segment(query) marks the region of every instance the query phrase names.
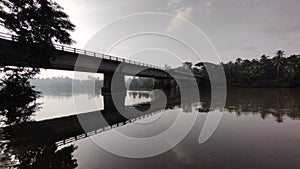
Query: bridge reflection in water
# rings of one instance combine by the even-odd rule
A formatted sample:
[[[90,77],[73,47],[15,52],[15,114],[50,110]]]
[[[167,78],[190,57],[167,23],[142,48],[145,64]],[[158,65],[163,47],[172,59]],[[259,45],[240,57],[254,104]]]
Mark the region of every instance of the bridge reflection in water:
[[[48,145],[53,145],[60,146],[81,139],[118,127],[128,124],[141,119],[149,117],[162,112],[162,110],[171,109],[178,107],[182,107],[184,112],[188,112],[192,110],[192,103],[199,102],[199,98],[193,97],[192,92],[189,98],[181,98],[179,92],[175,87],[171,89],[163,90],[163,92],[166,96],[166,105],[162,104],[163,102],[161,95],[161,92],[154,92],[154,98],[152,101],[128,106],[124,106],[123,112],[119,112],[114,108],[106,107],[102,110],[90,112],[47,120],[27,123],[15,126],[9,126],[4,129],[9,136],[10,146],[13,150],[17,150],[17,154],[21,154],[29,150]],[[84,128],[83,130],[82,123],[84,123]]]

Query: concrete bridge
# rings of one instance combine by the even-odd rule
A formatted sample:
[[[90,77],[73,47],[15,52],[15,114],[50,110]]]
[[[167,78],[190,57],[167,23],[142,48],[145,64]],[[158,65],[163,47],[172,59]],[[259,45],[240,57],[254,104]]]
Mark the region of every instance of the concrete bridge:
[[[104,103],[104,107],[109,107],[114,110],[120,110],[124,109],[124,103],[126,95],[125,79],[125,75],[129,76],[133,76],[154,78],[154,89],[162,89],[179,88],[179,83],[186,86],[189,89],[192,84],[194,88],[201,79],[201,77],[195,77],[192,73],[188,73],[174,70],[165,70],[160,67],[113,56],[78,49],[61,45],[55,45],[55,49],[51,53],[55,59],[51,60],[49,64],[38,64],[34,66],[41,68],[48,69],[75,71],[98,73],[104,74],[104,81],[101,93],[105,99]],[[17,41],[17,38],[11,35],[0,33],[0,66],[20,66],[29,67],[33,66],[31,62],[29,61],[25,61],[19,60],[31,50],[39,50],[35,48],[27,47],[23,43],[22,47]],[[36,53],[42,57],[44,53]],[[112,83],[113,79],[117,83]]]
[[[50,61],[52,62],[46,65],[34,65],[41,68],[48,69],[64,70],[73,71],[78,71],[96,73],[103,73],[104,75],[114,73],[119,73],[130,76],[147,77],[158,79],[174,79],[190,80],[195,79],[193,74],[181,71],[169,70],[165,70],[164,68],[157,66],[126,59],[118,57],[84,50],[62,45],[54,45],[53,56],[55,59]],[[25,55],[28,50],[34,50],[32,49],[25,49],[20,47],[17,42],[17,38],[12,35],[8,34],[4,34],[0,32],[0,66],[32,66],[32,64],[28,62],[21,62],[17,59],[23,57],[22,54]],[[202,77],[197,77],[195,78],[199,79]],[[41,52],[41,58],[43,55]],[[172,78],[170,74],[172,74]]]

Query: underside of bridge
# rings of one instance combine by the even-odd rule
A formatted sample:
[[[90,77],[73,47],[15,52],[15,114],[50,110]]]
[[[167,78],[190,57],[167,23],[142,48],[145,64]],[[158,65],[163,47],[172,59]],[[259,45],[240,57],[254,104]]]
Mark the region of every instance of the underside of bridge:
[[[108,112],[112,111],[114,112],[118,111],[119,112],[124,112],[126,93],[127,95],[127,89],[125,83],[125,74],[120,72],[116,72],[114,73],[104,73],[104,77],[103,86],[101,89],[101,93],[104,99],[104,112]],[[179,91],[179,87],[175,79],[169,78],[168,79],[156,78],[153,82],[152,86],[154,91],[155,90],[160,90],[169,98],[173,98],[177,96],[178,96]]]
[[[0,66],[12,66],[35,67],[49,69],[75,71],[97,73],[104,73],[104,82],[101,90],[104,98],[104,112],[114,111],[123,112],[125,105],[125,99],[127,91],[125,84],[125,76],[146,77],[154,79],[153,89],[159,89],[169,96],[175,93],[179,93],[185,97],[190,96],[195,93],[194,89],[198,88],[197,83],[199,84],[201,78],[195,78],[192,74],[188,74],[183,72],[176,72],[172,70],[164,70],[153,67],[148,67],[147,64],[135,64],[135,62],[126,62],[126,60],[118,57],[116,60],[112,60],[110,56],[106,58],[87,55],[85,50],[84,54],[77,53],[75,48],[74,51],[60,49],[62,50],[54,49],[46,50],[47,54],[44,50],[40,49],[34,45],[19,44],[18,42],[2,39],[0,39]],[[35,60],[26,60],[26,58],[36,58],[29,55],[33,53],[38,58],[42,58],[49,55],[53,55],[53,59],[51,59],[49,63],[40,63]]]

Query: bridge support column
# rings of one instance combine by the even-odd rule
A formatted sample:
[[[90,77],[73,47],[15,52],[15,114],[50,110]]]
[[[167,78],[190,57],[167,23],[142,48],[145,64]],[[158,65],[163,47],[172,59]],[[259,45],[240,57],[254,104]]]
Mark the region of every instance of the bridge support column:
[[[104,101],[104,112],[116,112],[123,113],[119,111],[124,111],[125,105],[126,90],[127,90],[125,86],[125,81],[124,77],[125,77],[123,73],[104,73],[104,77],[103,86],[101,90],[101,93],[103,97]],[[112,80],[114,80],[114,83],[112,83]]]

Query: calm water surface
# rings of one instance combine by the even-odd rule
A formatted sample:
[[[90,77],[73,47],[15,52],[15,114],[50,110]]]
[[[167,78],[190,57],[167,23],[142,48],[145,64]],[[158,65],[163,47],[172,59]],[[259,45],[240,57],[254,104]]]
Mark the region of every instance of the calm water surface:
[[[103,103],[103,98],[101,95],[97,95],[89,93],[90,94],[84,93],[74,93],[76,94],[68,93],[52,93],[48,91],[48,92],[44,94],[37,102],[42,104],[42,108],[37,112],[35,114],[31,119],[38,121],[55,118],[84,113],[97,110],[101,110],[104,108]],[[145,91],[137,92],[129,91],[125,101],[125,105],[132,105],[137,103],[148,102],[151,100],[151,93]]]
[[[173,109],[162,110],[161,113],[145,119],[115,129],[124,134],[137,137],[144,137],[157,134],[163,131],[169,127],[175,119],[178,112],[183,113],[187,116],[192,113],[198,114],[195,124],[188,135],[182,142],[172,149],[158,156],[142,159],[134,159],[126,158],[114,155],[98,147],[91,138],[95,137],[99,138],[103,137],[107,138],[112,131],[108,131],[86,138],[78,140],[62,146],[55,146],[55,143],[50,143],[46,145],[37,145],[46,149],[43,152],[36,156],[32,166],[38,168],[48,166],[53,163],[66,164],[77,162],[78,166],[76,168],[84,169],[109,168],[117,169],[132,168],[142,169],[165,168],[213,168],[217,169],[222,168],[238,168],[242,169],[249,168],[269,168],[295,169],[300,168],[300,89],[229,89],[228,95],[225,109],[211,108],[224,112],[221,122],[213,135],[205,143],[201,144],[197,141],[207,115],[206,112],[198,111],[205,109],[209,104],[209,99],[204,98],[199,101],[191,102],[182,106],[179,104],[171,107]],[[55,95],[47,94],[39,101],[43,103],[43,108],[37,112],[33,119],[38,121],[71,115],[80,112],[87,112],[102,109],[102,97],[97,95],[81,94],[72,95],[66,94]],[[126,105],[149,101],[154,99],[152,93],[141,92],[143,93],[129,92],[126,101]],[[17,148],[19,150],[11,150],[15,160],[19,160],[18,164],[28,165],[28,159],[24,158],[24,151]],[[150,125],[144,125],[139,123],[148,120],[158,118]],[[74,108],[74,98],[82,103]],[[62,168],[75,168],[70,165]]]

